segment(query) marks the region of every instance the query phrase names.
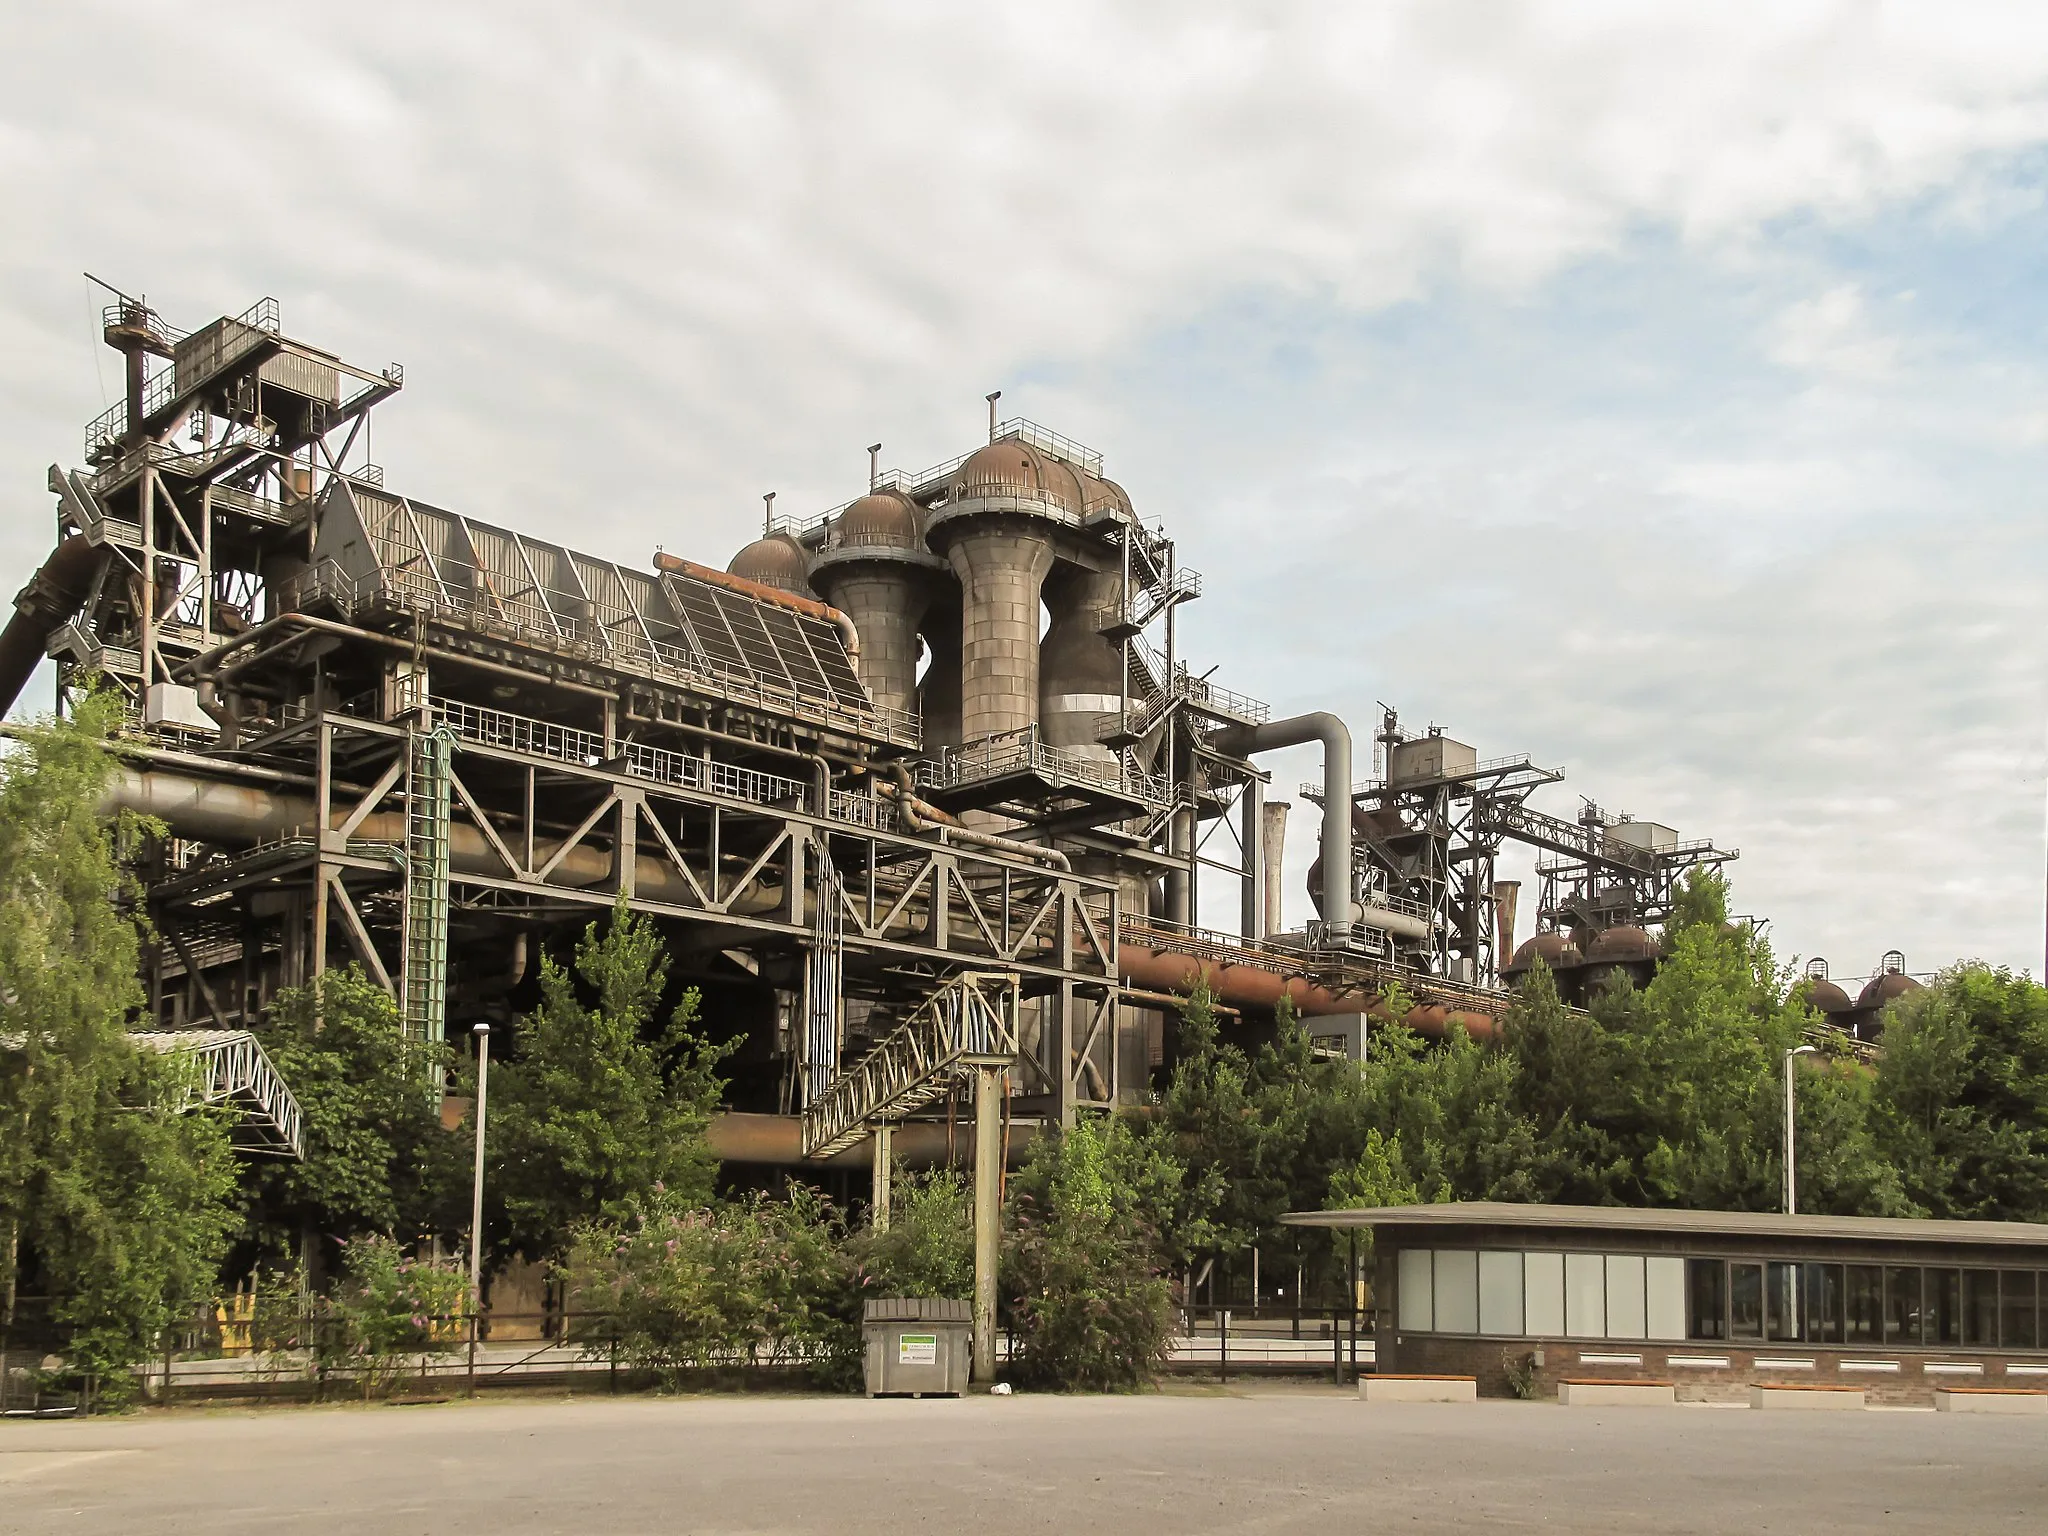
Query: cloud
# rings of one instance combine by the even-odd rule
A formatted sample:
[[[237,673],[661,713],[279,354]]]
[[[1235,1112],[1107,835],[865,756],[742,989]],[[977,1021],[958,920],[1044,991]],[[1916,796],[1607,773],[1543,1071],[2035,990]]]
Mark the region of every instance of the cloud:
[[[148,294],[185,325],[274,292],[289,330],[368,365],[403,359],[410,387],[380,412],[371,449],[397,483],[426,498],[632,560],[659,544],[718,560],[750,535],[762,490],[799,513],[857,491],[877,435],[892,463],[933,463],[972,442],[984,392],[1103,446],[1147,513],[1166,514],[1211,582],[1217,653],[1278,698],[1429,696],[1479,734],[1590,759],[1644,810],[1758,846],[1749,826],[1813,851],[1854,834],[1892,840],[1839,866],[1869,914],[1889,878],[1934,879],[1951,836],[2017,835],[2010,795],[1974,835],[1960,794],[1912,795],[1895,736],[1849,733],[1832,747],[1846,765],[1807,811],[1812,763],[1754,743],[1836,709],[1948,728],[1940,771],[1983,788],[2012,741],[2031,672],[1987,664],[2030,640],[2002,601],[1977,640],[1948,624],[1980,550],[2026,595],[2037,565],[2008,535],[2048,410],[2034,367],[1942,288],[1958,272],[2008,330],[2039,301],[2030,266],[1976,271],[2041,204],[2024,157],[2048,135],[2048,10],[2010,6],[1389,3],[1381,6],[770,4],[210,7],[201,15],[126,4],[13,8],[0,75],[0,437],[0,569],[21,580],[48,545],[42,466],[77,459],[79,430],[110,398],[83,268]],[[1933,271],[1855,247],[1903,208],[1955,258]],[[1768,884],[1773,912],[1824,911],[1820,885]],[[1285,605],[1291,624],[1248,647],[1227,626]],[[1246,551],[1243,527],[1287,516],[1298,536]],[[2021,896],[2008,871],[1952,927]],[[1856,806],[1943,805],[1884,824]]]

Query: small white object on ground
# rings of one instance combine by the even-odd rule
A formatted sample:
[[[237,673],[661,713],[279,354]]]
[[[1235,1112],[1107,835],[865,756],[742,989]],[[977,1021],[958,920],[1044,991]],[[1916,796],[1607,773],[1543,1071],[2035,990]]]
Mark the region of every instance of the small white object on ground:
[[[1000,1382],[991,1387],[991,1395],[1013,1395],[1013,1389],[1009,1383]]]

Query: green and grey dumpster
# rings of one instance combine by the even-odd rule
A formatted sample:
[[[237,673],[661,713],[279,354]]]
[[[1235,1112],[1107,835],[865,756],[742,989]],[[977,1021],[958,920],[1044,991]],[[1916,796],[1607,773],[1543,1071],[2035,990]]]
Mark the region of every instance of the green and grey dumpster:
[[[866,1301],[863,1324],[866,1395],[960,1395],[968,1384],[972,1347],[971,1302],[941,1299],[901,1298]]]

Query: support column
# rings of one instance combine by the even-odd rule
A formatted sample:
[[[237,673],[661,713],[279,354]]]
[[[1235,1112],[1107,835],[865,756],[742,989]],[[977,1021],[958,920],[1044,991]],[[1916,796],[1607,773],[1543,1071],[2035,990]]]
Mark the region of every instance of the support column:
[[[888,1231],[890,1225],[892,1176],[892,1123],[878,1120],[873,1129],[873,1151],[871,1177],[871,1229],[877,1233]]]
[[[1000,1233],[1001,1127],[1001,1067],[981,1066],[976,1067],[974,1220],[975,1254],[972,1380],[986,1384],[994,1379],[997,1272]]]
[[[1247,941],[1256,942],[1263,938],[1264,896],[1261,877],[1261,863],[1263,786],[1259,780],[1251,779],[1245,784],[1240,803],[1240,836],[1242,853],[1241,902],[1240,932]]]

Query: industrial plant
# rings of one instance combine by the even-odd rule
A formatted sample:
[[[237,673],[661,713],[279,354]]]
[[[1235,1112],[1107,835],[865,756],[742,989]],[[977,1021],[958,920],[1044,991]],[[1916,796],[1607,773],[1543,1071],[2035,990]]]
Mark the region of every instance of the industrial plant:
[[[105,310],[104,340],[125,358],[126,397],[87,428],[81,465],[51,467],[56,541],[0,637],[0,691],[11,705],[44,657],[55,658],[59,710],[96,682],[126,694],[133,722],[112,800],[169,828],[143,872],[154,935],[146,975],[153,1032],[246,1029],[278,991],[350,964],[393,993],[413,1037],[440,1040],[513,1013],[542,953],[620,901],[654,920],[720,1029],[744,1034],[716,1150],[731,1161],[801,1165],[932,1143],[963,1080],[1001,1097],[1008,1122],[1051,1122],[1145,1098],[1172,1057],[1176,1011],[1199,981],[1237,1018],[1267,1017],[1285,996],[1330,1048],[1362,1051],[1393,996],[1416,1031],[1491,1033],[1512,984],[1540,955],[1575,1000],[1614,969],[1647,977],[1681,877],[1735,858],[1734,850],[1591,805],[1567,821],[1528,804],[1561,773],[1383,715],[1360,740],[1331,712],[1277,719],[1185,651],[1176,618],[1205,582],[1090,448],[990,406],[987,439],[915,473],[871,466],[858,496],[812,517],[775,516],[726,566],[702,549],[620,564],[412,494],[367,460],[365,422],[405,384],[398,366],[364,369],[286,332],[273,300],[186,332],[125,297]],[[1273,749],[1318,745],[1322,776],[1297,794],[1320,810],[1307,925],[1284,924],[1279,875],[1290,804],[1259,764]],[[1519,885],[1496,878],[1509,843],[1535,849],[1540,886],[1517,945]]]

